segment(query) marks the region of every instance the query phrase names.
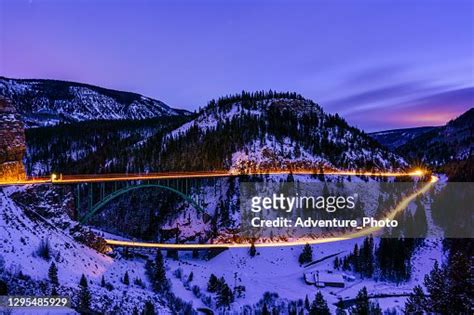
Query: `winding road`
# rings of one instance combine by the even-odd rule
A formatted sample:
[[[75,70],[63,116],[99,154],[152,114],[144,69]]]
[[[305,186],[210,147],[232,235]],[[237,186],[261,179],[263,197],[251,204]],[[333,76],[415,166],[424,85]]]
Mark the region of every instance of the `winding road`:
[[[140,174],[109,174],[87,175],[63,175],[53,174],[48,177],[42,177],[30,178],[20,181],[0,181],[0,185],[13,186],[11,185],[68,184],[140,180],[179,179],[227,177],[246,175],[319,175],[313,170],[300,170],[296,171],[279,171],[249,172],[244,174],[234,173],[227,171],[191,172],[158,173]],[[128,241],[111,239],[106,239],[107,243],[112,246],[118,246],[148,248],[178,249],[187,250],[197,249],[228,248],[241,248],[250,247],[251,243],[227,243],[205,244],[182,244],[152,243]],[[294,246],[309,244],[316,244],[334,242],[361,237],[378,232],[382,227],[372,227],[348,233],[344,235],[336,237],[328,237],[316,239],[300,239],[286,242],[254,243],[255,247],[271,247]],[[410,172],[382,172],[378,173],[345,171],[325,171],[323,175],[362,176],[399,177],[404,176],[421,177],[425,175],[425,172],[421,170],[417,170]],[[404,210],[408,205],[420,195],[425,193],[439,180],[437,176],[432,175],[430,180],[420,189],[404,198],[385,218],[391,220],[395,218],[397,214]]]

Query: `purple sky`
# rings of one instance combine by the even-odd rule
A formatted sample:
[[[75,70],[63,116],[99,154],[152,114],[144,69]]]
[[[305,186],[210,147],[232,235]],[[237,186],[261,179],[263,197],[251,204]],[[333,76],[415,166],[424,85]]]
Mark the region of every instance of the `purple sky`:
[[[205,105],[212,98],[245,90],[271,89],[296,91],[319,103],[329,112],[338,112],[351,123],[368,131],[414,126],[443,124],[474,105],[474,2],[469,0],[439,1],[434,0],[418,1],[237,1],[44,1],[0,0],[0,75],[17,78],[48,78],[83,82],[111,88],[137,92],[161,100],[174,107],[192,109]]]

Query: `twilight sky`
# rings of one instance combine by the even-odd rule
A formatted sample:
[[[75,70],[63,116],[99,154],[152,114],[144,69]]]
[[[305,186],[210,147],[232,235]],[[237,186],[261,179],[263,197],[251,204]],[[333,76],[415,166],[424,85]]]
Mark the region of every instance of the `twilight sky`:
[[[110,88],[136,92],[161,100],[171,106],[193,110],[222,95],[248,90],[270,89],[295,91],[319,103],[329,112],[338,112],[351,123],[368,131],[415,126],[443,124],[474,105],[474,2],[469,0],[378,1],[374,0],[290,1],[221,1],[217,0],[161,1],[90,0],[74,1],[0,0],[0,75],[15,78],[48,78],[83,82]]]

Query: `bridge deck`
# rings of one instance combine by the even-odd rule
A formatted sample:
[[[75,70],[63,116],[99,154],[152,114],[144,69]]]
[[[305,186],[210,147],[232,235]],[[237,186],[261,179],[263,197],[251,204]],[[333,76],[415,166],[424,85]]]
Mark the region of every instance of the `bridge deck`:
[[[40,184],[50,183],[57,184],[70,184],[79,183],[102,182],[145,180],[176,179],[206,178],[221,177],[230,177],[246,175],[316,175],[320,174],[327,175],[356,176],[374,176],[389,177],[412,176],[422,176],[426,174],[421,170],[415,170],[411,172],[368,172],[348,171],[326,170],[322,173],[317,170],[276,170],[254,171],[241,173],[226,171],[228,170],[218,171],[192,172],[174,172],[152,173],[142,174],[138,173],[120,174],[89,174],[71,175],[53,174],[48,177],[31,177],[21,181],[0,181],[0,185],[17,185]]]

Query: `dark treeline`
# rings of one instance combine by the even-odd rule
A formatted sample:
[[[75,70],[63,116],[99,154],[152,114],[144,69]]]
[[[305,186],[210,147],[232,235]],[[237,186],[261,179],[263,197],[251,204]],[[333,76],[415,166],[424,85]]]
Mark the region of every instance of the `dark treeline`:
[[[409,280],[411,276],[411,259],[416,247],[422,243],[422,240],[418,239],[398,237],[399,238],[380,238],[378,246],[375,246],[372,236],[365,238],[363,244],[359,247],[356,243],[352,252],[348,255],[342,258],[335,257],[334,266],[337,269],[353,271],[358,274],[363,278],[369,278],[376,277],[380,279],[398,283],[404,282]]]
[[[151,142],[160,144],[164,134],[176,128],[192,117],[186,116],[177,116],[172,119],[168,118],[159,118],[143,120],[100,120],[66,124],[62,123],[56,126],[28,129],[26,130],[27,154],[25,161],[28,172],[35,175],[51,174],[53,172],[68,174],[87,173],[102,173],[125,172],[135,165],[141,163],[133,161],[141,161],[146,158],[146,152],[137,151],[135,147],[139,147],[139,142],[148,137]],[[136,166],[132,171],[139,170]]]
[[[449,177],[449,182],[469,182],[474,180],[474,155],[471,155],[468,159],[460,161],[453,161],[443,166],[441,170],[443,172]]]
[[[463,163],[462,160],[470,158],[474,155],[474,107],[463,114],[447,123],[445,126],[435,128],[412,139],[397,149],[398,153],[412,161],[425,163],[434,167],[442,168],[446,164],[450,162]]]
[[[225,111],[230,109],[234,103],[240,102],[244,108],[248,109],[255,106],[256,102],[268,99],[285,99],[300,100],[304,100],[303,96],[294,92],[278,92],[270,90],[268,91],[261,91],[251,92],[243,91],[239,94],[228,95],[223,97],[221,97],[216,100],[214,99],[210,101],[204,110],[211,110],[216,109]],[[202,113],[203,111],[201,108],[198,113]]]

